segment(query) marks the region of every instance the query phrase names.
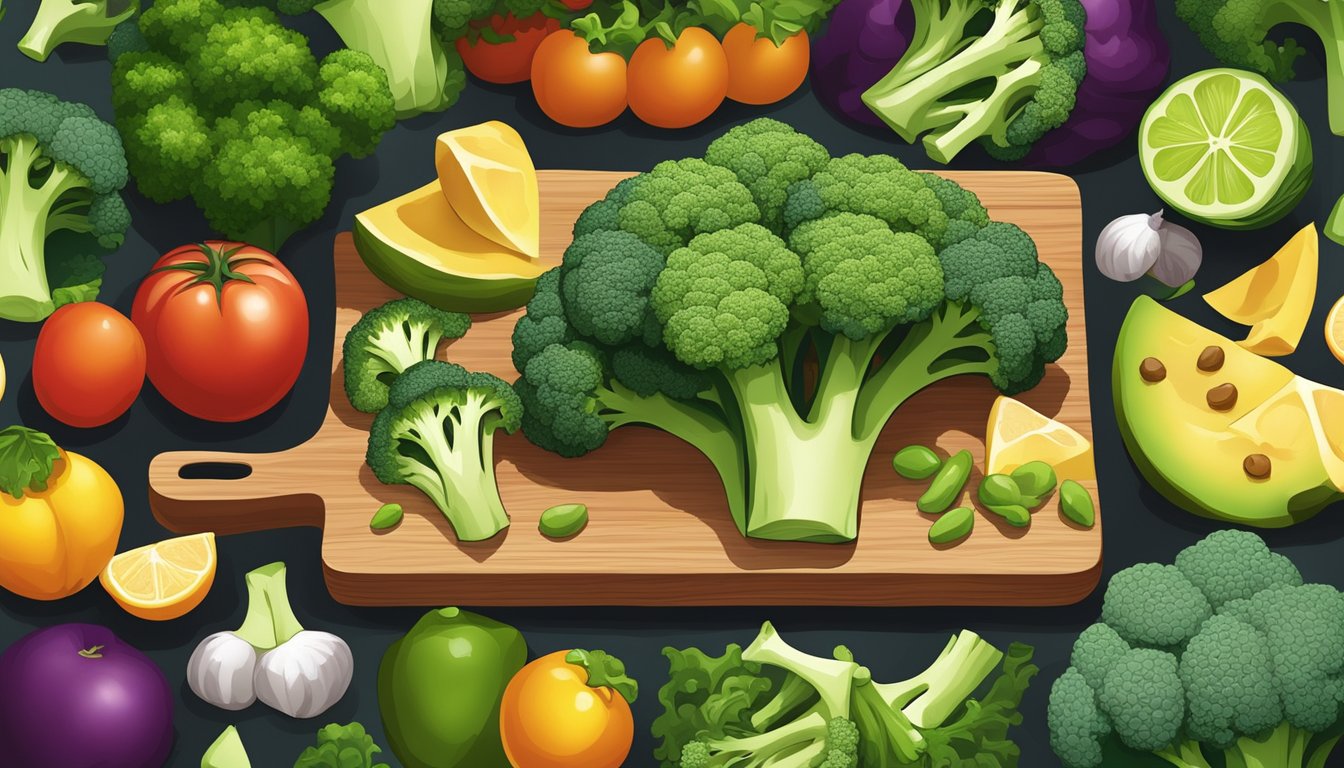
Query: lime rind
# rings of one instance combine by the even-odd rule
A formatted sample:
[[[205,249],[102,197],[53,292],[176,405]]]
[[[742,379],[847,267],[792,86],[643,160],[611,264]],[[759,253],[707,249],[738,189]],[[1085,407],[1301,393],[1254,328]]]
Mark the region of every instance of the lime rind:
[[[1263,226],[1283,216],[1300,201],[1311,181],[1312,159],[1309,135],[1291,103],[1257,74],[1231,69],[1216,69],[1197,73],[1172,85],[1146,112],[1139,133],[1140,162],[1151,187],[1167,204],[1195,220],[1226,228],[1241,229]]]

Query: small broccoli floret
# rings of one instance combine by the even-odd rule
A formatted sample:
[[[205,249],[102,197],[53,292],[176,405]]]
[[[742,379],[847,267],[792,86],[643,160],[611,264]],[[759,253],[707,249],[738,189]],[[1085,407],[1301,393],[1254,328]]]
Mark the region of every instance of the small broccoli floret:
[[[932,173],[920,173],[924,183],[937,197],[941,206],[948,217],[948,227],[942,238],[941,242],[937,244],[940,249],[969,237],[990,223],[989,215],[974,193],[943,177]]]
[[[1098,706],[1094,689],[1101,687],[1091,685],[1076,668],[1070,667],[1056,682],[1051,691],[1047,709],[1047,720],[1050,732],[1051,747],[1064,764],[1070,768],[1090,768],[1101,765],[1103,758],[1101,741],[1111,730],[1111,725]]]
[[[1118,660],[1107,675],[1099,692],[1099,702],[1117,734],[1128,747],[1143,751],[1157,751],[1172,743],[1179,734],[1185,711],[1184,691],[1178,673],[1177,659],[1172,654],[1148,648],[1131,649]]]
[[[981,141],[995,157],[1014,160],[1025,155],[1035,141],[1067,120],[1075,105],[1076,91],[1086,72],[1084,53],[1086,13],[1079,0],[1005,0],[993,4],[976,0],[912,0],[915,17],[920,20],[920,33],[896,67],[863,94],[863,101],[908,143],[922,137],[928,157],[945,164],[972,142]]]
[[[1098,623],[1090,626],[1081,633],[1073,647],[1070,661],[1071,665],[1093,688],[1100,689],[1106,676],[1115,665],[1132,647],[1109,625],[1104,623]]]
[[[577,237],[566,251],[559,278],[560,294],[569,324],[579,333],[608,346],[617,346],[639,339],[655,344],[660,333],[653,321],[649,296],[665,262],[664,255],[630,232],[602,230]]]
[[[139,8],[139,0],[42,0],[35,18],[18,45],[20,51],[37,62],[45,61],[56,47],[65,43],[76,43],[96,46],[106,44],[115,27],[134,16]]]
[[[487,17],[495,10],[495,0],[433,0],[432,15],[439,34],[444,41],[451,42],[464,35],[470,22]]]
[[[947,232],[949,214],[943,209],[938,195],[924,181],[923,176],[910,170],[896,158],[890,156],[849,154],[831,160],[809,180],[800,182],[790,188],[785,217],[787,226],[792,229],[807,220],[838,212],[867,214],[883,221],[895,232],[914,232],[934,244],[941,244]]]
[[[1202,591],[1215,611],[1233,600],[1247,599],[1268,588],[1279,586],[1300,586],[1303,582],[1302,576],[1294,564],[1285,556],[1272,552],[1260,537],[1231,530],[1215,532],[1177,555],[1175,565],[1188,580]]]
[[[471,325],[470,317],[465,314],[443,311],[414,298],[402,298],[387,303],[366,312],[347,334],[343,343],[343,361],[345,390],[352,405],[358,410],[374,414],[387,405],[389,385],[402,373],[417,363],[434,359],[438,345],[444,340],[463,337]]]
[[[138,23],[132,18],[121,22],[114,27],[106,42],[108,58],[114,64],[124,53],[141,52],[149,51],[149,45],[140,31]]]
[[[332,53],[322,60],[318,73],[320,89],[316,97],[321,110],[340,131],[341,140],[335,152],[358,158],[372,154],[383,134],[395,124],[396,116],[393,97],[389,87],[388,75],[367,53],[344,48]]]
[[[87,105],[61,101],[49,93],[0,88],[0,230],[6,235],[0,242],[0,318],[26,322],[41,321],[63,302],[93,299],[101,282],[102,264],[85,250],[48,249],[49,236],[62,231],[91,235],[102,247],[119,247],[131,218],[120,193],[129,175],[122,142],[115,128],[99,119]]]
[[[710,144],[705,154],[705,161],[728,169],[750,190],[761,215],[761,223],[778,231],[782,225],[788,189],[794,183],[808,179],[823,169],[830,159],[828,151],[812,138],[779,121],[763,118],[733,128]]]
[[[493,537],[510,524],[497,488],[493,458],[494,433],[501,429],[511,434],[519,427],[523,406],[509,384],[488,373],[470,373],[460,366],[431,359],[412,366],[394,381],[388,392],[388,404],[375,418],[370,434],[366,461],[382,483],[411,485],[429,497],[449,521],[461,541],[479,541]]]
[[[1144,563],[1125,569],[1113,576],[1107,588],[1101,618],[1129,643],[1150,648],[1174,648],[1183,644],[1197,633],[1205,620],[1213,614],[1212,608],[1203,593],[1175,566]]]
[[[1181,657],[1179,672],[1190,708],[1187,730],[1191,739],[1208,743],[1220,749],[1229,747],[1240,734],[1258,734],[1273,730],[1285,717],[1278,696],[1270,694],[1274,689],[1274,669],[1266,637],[1252,626],[1229,616],[1214,616],[1206,621],[1199,633],[1191,639]]]
[[[576,225],[576,235],[599,228],[622,230],[638,237],[664,255],[688,243],[694,235],[730,228],[739,224],[760,221],[761,215],[750,192],[730,170],[691,157],[691,159],[662,161],[650,171],[627,180],[613,189],[609,197],[616,206],[614,221],[603,220],[600,224],[580,218]]]

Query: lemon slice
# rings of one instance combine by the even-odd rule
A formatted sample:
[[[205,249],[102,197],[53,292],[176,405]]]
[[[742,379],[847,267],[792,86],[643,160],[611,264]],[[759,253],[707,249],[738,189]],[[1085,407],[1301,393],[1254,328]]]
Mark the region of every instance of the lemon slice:
[[[1344,295],[1334,304],[1327,317],[1325,325],[1325,334],[1327,346],[1339,361],[1344,363]]]
[[[986,431],[986,474],[1007,473],[1028,462],[1035,460],[1044,461],[1053,467],[1059,479],[1088,480],[1095,479],[1092,447],[1089,441],[1071,427],[1045,416],[1017,400],[1006,396],[999,396],[991,408]]]
[[[1222,315],[1235,322],[1252,326],[1247,338],[1239,342],[1240,346],[1262,356],[1283,356],[1295,351],[1308,322],[1313,307],[1317,286],[1319,249],[1317,232],[1314,223],[1306,226],[1295,235],[1270,259],[1216,290],[1204,295],[1206,302]]]
[[[1142,169],[1152,189],[1171,206],[1204,223],[1231,228],[1254,228],[1278,219],[1299,202],[1311,180],[1312,158],[1309,135],[1293,105],[1260,75],[1237,69],[1212,69],[1196,73],[1173,84],[1149,107],[1140,126],[1139,153]]]
[[[216,569],[215,534],[208,532],[170,539],[119,554],[111,560],[100,576],[102,585],[118,604],[129,613],[143,619],[159,621],[174,619],[184,615],[200,604],[212,586]]]
[[[441,188],[451,207],[470,228],[487,239],[532,258],[539,257],[539,192],[535,168],[521,136],[511,127],[499,121],[489,121],[481,124],[443,133],[436,139],[435,162]]]

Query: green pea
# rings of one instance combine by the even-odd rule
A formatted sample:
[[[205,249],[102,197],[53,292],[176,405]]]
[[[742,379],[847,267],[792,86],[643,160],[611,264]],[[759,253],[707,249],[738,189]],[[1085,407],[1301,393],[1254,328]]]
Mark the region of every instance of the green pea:
[[[929,487],[917,501],[916,507],[923,513],[936,514],[945,511],[960,495],[970,475],[973,459],[969,451],[962,450],[948,459],[938,471]]]
[[[1009,505],[1020,504],[1022,500],[1022,494],[1016,482],[1009,476],[1001,474],[991,474],[984,477],[979,487],[978,495],[981,502],[987,505]]]
[[[575,503],[554,506],[546,510],[541,514],[538,527],[540,532],[547,537],[556,538],[564,538],[577,534],[588,524],[588,509],[585,504]]]
[[[1031,461],[1019,467],[1011,472],[1011,476],[1024,496],[1037,497],[1043,497],[1049,493],[1055,488],[1057,480],[1054,470],[1048,463],[1041,461]]]
[[[1027,527],[1031,521],[1031,514],[1029,510],[1019,504],[995,505],[985,504],[986,508],[990,511],[1002,517],[1011,525],[1018,527]]]
[[[1069,520],[1075,523],[1090,528],[1095,524],[1095,507],[1091,495],[1086,488],[1073,480],[1065,480],[1060,488],[1060,511]]]
[[[403,508],[400,504],[390,503],[381,506],[374,515],[369,524],[371,529],[376,530],[383,530],[391,528],[399,524],[403,518]]]
[[[974,523],[975,513],[970,507],[958,507],[941,515],[931,526],[928,533],[928,538],[931,543],[938,544],[950,543],[964,538],[971,533]]]
[[[940,469],[943,463],[934,451],[927,447],[920,445],[910,445],[897,452],[893,458],[892,464],[895,471],[904,478],[915,480],[921,480],[932,476]]]

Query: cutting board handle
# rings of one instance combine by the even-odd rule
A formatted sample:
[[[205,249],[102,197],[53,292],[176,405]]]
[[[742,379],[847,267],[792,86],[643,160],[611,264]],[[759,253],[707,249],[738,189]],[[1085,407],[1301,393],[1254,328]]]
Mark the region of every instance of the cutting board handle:
[[[149,499],[154,516],[167,528],[178,533],[214,532],[222,535],[301,526],[319,527],[323,524],[324,502],[305,478],[290,452],[270,453],[236,453],[201,451],[162,453],[152,460],[149,469]]]

